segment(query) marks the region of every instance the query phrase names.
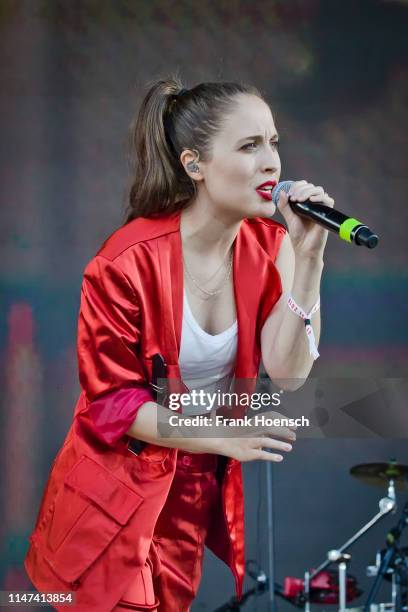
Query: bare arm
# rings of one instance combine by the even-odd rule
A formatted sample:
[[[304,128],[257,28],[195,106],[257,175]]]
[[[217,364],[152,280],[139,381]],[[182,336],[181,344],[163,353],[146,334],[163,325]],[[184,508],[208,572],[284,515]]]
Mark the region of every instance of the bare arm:
[[[265,452],[262,448],[272,448],[283,451],[291,450],[291,445],[280,440],[273,439],[270,435],[277,435],[281,438],[292,441],[297,437],[289,428],[269,428],[269,434],[264,433],[260,430],[256,437],[243,437],[243,428],[233,428],[233,432],[242,437],[231,437],[231,428],[227,425],[217,427],[216,432],[209,438],[209,427],[177,427],[177,436],[166,438],[160,435],[157,425],[158,421],[164,424],[175,413],[168,409],[153,402],[145,402],[139,409],[136,417],[133,423],[126,433],[130,436],[143,441],[165,447],[179,449],[194,453],[211,453],[223,455],[234,458],[240,461],[249,461],[257,459],[272,461],[281,461],[284,457],[278,454]],[[195,437],[188,437],[193,432]],[[199,437],[201,432],[204,437]]]
[[[308,219],[298,216],[291,210],[287,194],[282,190],[279,197],[278,207],[285,219],[289,232],[283,240],[276,263],[282,282],[282,295],[265,322],[261,334],[261,343],[262,357],[266,372],[272,380],[283,389],[294,390],[301,386],[309,374],[314,361],[310,354],[303,319],[291,311],[287,305],[287,299],[290,293],[299,307],[308,314],[319,297],[321,276],[323,269],[323,255],[327,240],[328,231]],[[323,189],[305,181],[299,181],[292,184],[289,194],[295,200],[301,202],[307,200],[322,202],[328,206],[333,207],[335,202]],[[313,315],[311,322],[317,345],[320,337],[320,310]]]
[[[296,302],[300,306],[308,313],[319,297],[321,277],[324,265],[321,256],[300,256],[296,257],[288,234],[284,238],[276,263],[277,267],[280,273],[282,285],[282,295],[264,324],[261,335],[262,357],[266,372],[271,379],[282,387],[300,384],[308,375],[314,362],[313,358],[310,353],[303,319],[291,311],[287,305],[287,298],[291,294]],[[311,320],[317,344],[320,336],[320,311],[318,310]]]
[[[184,437],[190,432],[188,428],[177,427],[177,436],[166,438],[161,436],[157,426],[158,422],[163,423],[168,422],[168,419],[176,413],[152,401],[153,402],[145,402],[139,409],[136,418],[127,432],[127,435],[146,442],[170,448],[179,448],[186,451],[200,453],[221,453],[217,438]],[[193,428],[197,435],[200,433],[198,428]]]

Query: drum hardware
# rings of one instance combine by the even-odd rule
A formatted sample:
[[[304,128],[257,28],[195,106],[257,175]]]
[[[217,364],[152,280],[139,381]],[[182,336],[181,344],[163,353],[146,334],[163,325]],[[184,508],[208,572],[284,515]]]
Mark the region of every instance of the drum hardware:
[[[236,596],[232,596],[228,602],[217,608],[214,612],[239,612],[244,605],[251,596],[257,596],[269,590],[269,580],[266,574],[255,560],[248,560],[246,563],[246,573],[257,582],[256,586],[244,592],[240,601],[237,600]],[[301,584],[298,584],[293,587],[296,592],[295,596],[286,593],[287,587],[285,579],[285,588],[275,582],[274,585],[274,594],[285,600],[298,608],[303,609],[305,601],[303,593],[303,581],[296,579],[288,579]]]
[[[338,567],[338,578],[339,590],[339,612],[346,612],[346,586],[347,568],[347,564],[351,559],[351,555],[346,553],[342,553],[337,550],[333,550],[328,552],[328,559],[332,562],[337,563]]]
[[[400,570],[403,570],[401,551],[399,544],[401,535],[408,523],[408,502],[406,502],[401,516],[396,526],[391,529],[388,533],[386,539],[387,548],[385,549],[384,554],[380,553],[380,563],[376,573],[374,582],[370,591],[364,608],[364,612],[370,612],[370,606],[376,596],[383,579],[386,579],[388,570],[392,568],[392,603],[394,606],[394,610],[401,610],[401,574]]]
[[[399,585],[408,587],[408,547],[402,547],[404,548],[399,548],[398,553],[392,558],[388,569],[384,577],[385,580],[392,581],[395,573],[399,573]],[[376,577],[382,559],[387,549],[382,550],[377,552],[375,563],[368,566],[367,567],[366,573],[368,577]]]
[[[408,466],[397,464],[395,460],[391,460],[387,463],[360,464],[351,468],[350,473],[361,482],[382,488],[387,484],[387,495],[379,500],[379,511],[358,531],[338,549],[328,551],[326,560],[315,570],[305,572],[304,580],[292,577],[286,577],[284,587],[273,581],[273,593],[294,606],[310,612],[310,603],[339,604],[339,612],[372,612],[401,611],[408,612],[408,592],[401,596],[401,585],[408,586],[408,548],[399,548],[399,540],[402,532],[408,522],[408,501],[405,505],[403,515],[396,526],[388,532],[386,539],[388,547],[376,555],[376,564],[367,567],[367,575],[376,578],[364,607],[346,608],[346,604],[361,595],[362,591],[358,589],[356,579],[347,573],[347,565],[352,557],[346,551],[385,516],[396,511],[396,490],[405,490],[408,479]],[[248,561],[247,566],[247,573],[258,582],[257,586],[245,592],[240,602],[234,597],[226,604],[214,612],[237,612],[250,596],[269,590],[269,579],[254,561]],[[378,591],[382,578],[392,582],[392,603],[371,603]],[[333,563],[337,564],[337,572],[325,569]],[[257,565],[258,573],[249,569],[248,563]]]
[[[370,612],[385,612],[390,611],[395,612],[395,609],[392,603],[380,603],[378,604],[371,604],[370,607]],[[364,611],[364,607],[357,607],[353,608],[347,608],[348,612],[362,612]]]
[[[331,605],[339,603],[339,591],[338,572],[334,570],[323,570],[310,581],[309,588],[309,604],[314,603]],[[282,593],[284,597],[294,605],[304,608],[306,603],[305,591],[307,591],[304,581],[300,578],[286,577]],[[361,595],[362,591],[358,589],[355,577],[347,574],[346,581],[346,597],[347,601],[351,601]]]
[[[225,604],[218,608],[213,612],[239,612],[249,598],[263,593],[269,589],[269,581],[266,574],[255,560],[248,560],[246,563],[246,571],[249,576],[256,581],[256,586],[251,588],[244,592],[240,601],[234,596]]]
[[[310,581],[314,578],[323,570],[327,568],[332,562],[338,562],[339,582],[339,591],[345,597],[343,610],[345,610],[346,601],[347,597],[345,596],[346,590],[346,571],[344,565],[346,562],[342,555],[370,529],[395,508],[396,504],[395,499],[395,490],[389,487],[388,491],[394,498],[386,496],[379,501],[379,512],[371,519],[347,541],[338,549],[329,551],[326,560],[315,570],[311,574],[305,571],[305,599],[306,597],[305,611],[310,612]],[[335,559],[341,559],[341,562],[335,561]]]
[[[365,484],[382,488],[387,484],[388,490],[387,496],[395,500],[395,489],[400,490],[406,490],[408,479],[408,466],[404,465],[398,464],[395,459],[391,459],[388,463],[373,463],[356,465],[350,469],[350,474]]]
[[[387,495],[379,500],[379,512],[346,542],[339,549],[329,551],[326,560],[313,572],[306,571],[304,575],[304,589],[305,611],[310,612],[310,604],[314,602],[312,596],[312,588],[313,582],[331,563],[336,562],[338,567],[339,610],[346,611],[346,602],[353,600],[347,589],[347,563],[351,557],[343,557],[344,553],[371,528],[387,515],[396,511],[396,489],[405,489],[408,475],[408,466],[398,464],[395,460],[391,460],[387,463],[379,463],[358,465],[351,468],[350,473],[359,480],[364,483],[383,488],[387,484]],[[377,604],[381,606],[387,606],[390,604]],[[364,612],[368,612],[370,608],[366,607]],[[367,603],[370,605],[374,597]]]
[[[248,560],[246,564],[247,574],[257,582],[257,586],[246,591],[239,602],[235,596],[234,596],[225,604],[218,608],[213,612],[238,612],[251,596],[257,596],[269,590],[269,581],[265,573],[254,560]],[[311,594],[310,598],[313,603],[326,604],[337,604],[338,600],[338,586],[336,572],[332,571],[322,571],[312,582],[310,590]],[[274,582],[274,594],[287,602],[300,609],[304,609],[306,600],[304,594],[304,584],[302,579],[287,577],[283,587],[278,583]],[[347,578],[347,599],[351,601],[363,593],[357,588],[357,582],[355,578],[349,575]]]

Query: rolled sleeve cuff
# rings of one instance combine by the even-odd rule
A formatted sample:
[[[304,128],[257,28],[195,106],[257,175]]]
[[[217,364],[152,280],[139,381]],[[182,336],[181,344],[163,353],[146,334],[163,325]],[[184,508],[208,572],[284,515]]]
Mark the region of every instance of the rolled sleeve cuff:
[[[155,401],[152,393],[147,387],[133,387],[129,388],[123,388],[109,393],[89,403],[86,413],[86,418],[88,426],[99,439],[109,445],[114,445],[128,430],[136,418],[138,410],[142,404],[148,401]]]

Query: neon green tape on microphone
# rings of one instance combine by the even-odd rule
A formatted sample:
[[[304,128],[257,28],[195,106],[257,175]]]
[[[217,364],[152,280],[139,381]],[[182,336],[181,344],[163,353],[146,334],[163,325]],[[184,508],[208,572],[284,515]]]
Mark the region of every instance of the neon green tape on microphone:
[[[361,222],[354,218],[348,218],[341,224],[339,230],[339,234],[340,238],[348,242],[352,242],[351,238],[351,234],[354,229],[358,226],[364,225]]]

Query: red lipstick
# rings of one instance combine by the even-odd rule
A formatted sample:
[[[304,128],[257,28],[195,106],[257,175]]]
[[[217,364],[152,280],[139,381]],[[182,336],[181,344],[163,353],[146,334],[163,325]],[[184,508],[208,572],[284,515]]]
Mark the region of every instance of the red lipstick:
[[[272,180],[264,183],[263,183],[256,188],[257,193],[264,199],[270,201],[272,200],[272,191],[275,186],[276,186],[277,182]]]

